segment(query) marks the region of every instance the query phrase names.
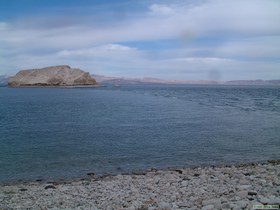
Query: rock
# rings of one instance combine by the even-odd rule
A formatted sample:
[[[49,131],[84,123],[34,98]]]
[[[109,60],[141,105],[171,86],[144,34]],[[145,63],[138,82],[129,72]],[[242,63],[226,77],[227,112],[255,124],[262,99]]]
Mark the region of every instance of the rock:
[[[174,171],[179,173],[180,174],[184,173],[182,172],[184,171],[180,169],[176,169]]]
[[[215,209],[220,209],[222,207],[221,202],[221,200],[217,198],[218,199],[214,198],[216,199],[203,200],[202,203],[202,205],[205,206],[211,204],[213,205]]]
[[[280,164],[280,160],[269,160],[266,162],[273,164],[273,165]]]
[[[0,209],[3,210],[8,210],[11,209],[7,206],[3,206],[5,205],[0,204]]]
[[[223,203],[222,205],[222,209],[230,209],[230,204],[228,203]]]
[[[192,176],[197,177],[201,175],[197,173],[196,173]]]
[[[9,79],[8,85],[12,87],[29,86],[65,86],[88,85],[95,85],[97,84],[94,78],[91,77],[89,73],[83,71],[66,65],[60,66],[55,66],[38,69],[24,70],[20,71],[14,76]]]
[[[191,207],[189,203],[187,202],[180,202],[182,203],[178,203],[179,208],[182,208]]]
[[[236,204],[239,208],[240,209],[245,209],[248,204],[246,201],[242,200],[238,201],[237,200]]]
[[[135,171],[131,173],[134,175],[146,175],[148,173],[144,171]]]
[[[45,190],[50,189],[56,189],[56,187],[52,185],[48,185],[43,189],[47,189]]]
[[[210,205],[203,206],[201,210],[210,210],[214,209],[214,205],[210,204]]]
[[[188,186],[188,181],[183,181],[182,180],[181,185],[184,187]]]
[[[95,176],[95,173],[91,172],[86,174],[89,176]]]
[[[172,205],[168,203],[164,202],[160,202],[158,205],[158,207],[162,210],[171,210],[172,209]]]
[[[240,210],[240,207],[237,205],[232,203],[231,202],[230,207],[229,209],[236,210]]]
[[[251,196],[257,195],[257,192],[251,191],[250,192],[249,190],[248,195]]]
[[[239,191],[234,194],[242,199],[244,199],[248,196],[248,192],[244,190],[243,191]]]
[[[171,201],[174,202],[176,201],[176,196],[174,195],[173,194],[170,198]]]
[[[276,198],[271,198],[269,199],[269,203],[267,204],[274,205],[280,205],[280,197],[274,197]]]
[[[260,203],[265,204],[267,204],[271,201],[267,198],[261,197],[259,200]]]
[[[246,190],[252,187],[251,185],[239,185],[238,184],[237,189],[242,190]]]
[[[23,192],[28,190],[26,188],[22,188],[18,190],[22,192]]]

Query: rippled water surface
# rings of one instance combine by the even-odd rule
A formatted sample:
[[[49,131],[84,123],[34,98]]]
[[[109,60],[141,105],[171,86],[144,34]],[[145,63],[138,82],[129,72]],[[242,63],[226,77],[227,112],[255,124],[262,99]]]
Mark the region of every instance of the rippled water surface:
[[[150,85],[148,86],[128,86],[117,88],[20,88],[0,88],[0,181],[46,179],[69,178],[82,176],[89,172],[100,174],[107,172],[112,173],[128,172],[153,167],[164,167],[186,166],[202,164],[231,163],[247,161],[260,161],[280,158],[280,87],[185,86],[168,86]]]

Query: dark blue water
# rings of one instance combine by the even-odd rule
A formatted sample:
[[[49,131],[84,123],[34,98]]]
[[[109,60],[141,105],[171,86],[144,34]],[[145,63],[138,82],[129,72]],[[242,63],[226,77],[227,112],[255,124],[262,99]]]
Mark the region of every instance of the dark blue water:
[[[89,88],[0,88],[0,181],[47,179],[70,178],[82,176],[89,172],[94,172],[98,174],[127,172],[154,167],[169,167],[205,164],[233,163],[255,161],[261,161],[280,158],[280,87],[183,86],[127,86],[116,89],[107,87],[95,89]]]

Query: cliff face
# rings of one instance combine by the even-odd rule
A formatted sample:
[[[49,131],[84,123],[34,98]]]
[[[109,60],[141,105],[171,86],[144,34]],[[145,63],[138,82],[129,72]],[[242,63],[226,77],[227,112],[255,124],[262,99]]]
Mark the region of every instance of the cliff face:
[[[91,77],[90,74],[79,69],[72,68],[66,65],[61,66],[55,66],[38,69],[24,70],[20,71],[8,81],[8,85],[12,87],[27,86],[67,86],[88,85],[95,85],[97,84],[94,78]]]

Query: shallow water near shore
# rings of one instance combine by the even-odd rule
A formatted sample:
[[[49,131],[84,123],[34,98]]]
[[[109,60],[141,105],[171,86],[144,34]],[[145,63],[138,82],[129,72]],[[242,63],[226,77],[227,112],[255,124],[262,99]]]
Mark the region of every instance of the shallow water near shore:
[[[127,172],[144,169],[151,167],[165,167],[188,166],[204,164],[234,163],[256,161],[261,161],[280,158],[280,87],[195,86],[144,85],[138,86],[91,88],[0,88],[0,181],[71,178],[82,176],[89,172],[94,172],[98,174]]]

